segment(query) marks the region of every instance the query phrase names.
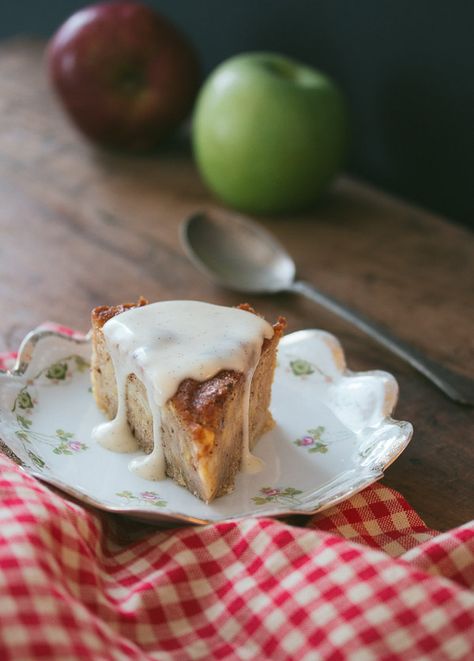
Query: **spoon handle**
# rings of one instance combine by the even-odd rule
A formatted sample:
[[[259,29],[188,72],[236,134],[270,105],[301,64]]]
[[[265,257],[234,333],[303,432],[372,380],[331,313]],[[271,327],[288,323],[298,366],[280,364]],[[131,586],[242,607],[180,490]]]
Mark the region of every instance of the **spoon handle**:
[[[426,377],[450,398],[456,402],[467,405],[474,405],[474,380],[454,372],[431,360],[416,349],[393,335],[382,326],[318,290],[310,284],[301,280],[297,280],[287,289],[303,295],[327,309],[357,327],[379,343],[404,360]]]

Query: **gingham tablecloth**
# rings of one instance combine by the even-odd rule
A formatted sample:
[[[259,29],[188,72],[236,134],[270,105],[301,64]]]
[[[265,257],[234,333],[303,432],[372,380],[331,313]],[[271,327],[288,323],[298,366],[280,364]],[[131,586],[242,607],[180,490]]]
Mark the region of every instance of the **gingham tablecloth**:
[[[256,519],[163,531],[84,508],[33,479],[7,458],[0,455],[0,660],[118,660],[259,659],[310,661],[318,659],[390,660],[401,659],[474,659],[474,523],[440,534],[428,528],[400,494],[378,483],[340,505],[297,526],[271,519]]]

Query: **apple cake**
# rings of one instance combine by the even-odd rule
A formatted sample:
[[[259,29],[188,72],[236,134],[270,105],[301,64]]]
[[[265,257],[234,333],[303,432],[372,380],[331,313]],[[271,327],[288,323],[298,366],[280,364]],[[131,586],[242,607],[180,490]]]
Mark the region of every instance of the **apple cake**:
[[[238,470],[256,470],[257,459],[250,453],[260,436],[274,424],[269,409],[277,346],[286,324],[281,316],[272,327],[247,304],[231,308],[192,301],[168,301],[150,304],[143,297],[137,303],[97,307],[92,312],[92,387],[96,403],[110,421],[96,428],[94,436],[105,447],[118,451],[143,450],[147,456],[132,463],[137,473],[148,479],[162,479],[165,474],[206,502],[233,491]]]

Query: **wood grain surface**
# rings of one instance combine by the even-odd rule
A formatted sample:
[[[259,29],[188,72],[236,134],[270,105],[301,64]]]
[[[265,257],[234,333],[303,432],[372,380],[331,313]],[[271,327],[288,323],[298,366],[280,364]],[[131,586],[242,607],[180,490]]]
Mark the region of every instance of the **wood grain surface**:
[[[209,284],[187,260],[178,241],[179,222],[198,209],[229,217],[233,214],[213,200],[199,180],[186,144],[176,144],[149,158],[101,153],[85,142],[66,121],[49,89],[45,74],[42,43],[29,40],[5,42],[0,49],[0,351],[15,349],[26,332],[47,318],[86,331],[92,306],[131,300],[142,294],[152,300],[191,298],[232,305],[243,298]],[[261,220],[294,255],[301,276],[381,323],[434,358],[460,372],[473,376],[474,242],[468,231],[352,180],[342,177],[311,215]],[[287,294],[270,297],[246,297],[271,320],[282,312],[289,321],[289,332],[308,327],[323,328],[337,335],[345,348],[349,367],[356,370],[380,368],[392,372],[399,381],[401,395],[395,417],[412,421],[416,431],[410,446],[388,471],[383,482],[401,491],[429,525],[443,530],[473,518],[474,487],[473,470],[473,410],[453,404],[417,373],[354,329],[308,301]]]

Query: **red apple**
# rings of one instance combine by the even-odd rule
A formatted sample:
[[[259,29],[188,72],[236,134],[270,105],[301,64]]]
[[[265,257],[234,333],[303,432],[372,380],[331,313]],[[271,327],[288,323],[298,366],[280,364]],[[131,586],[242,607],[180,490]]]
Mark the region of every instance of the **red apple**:
[[[118,1],[99,3],[85,8],[72,15],[59,29],[48,46],[47,60],[51,80],[68,114],[80,130],[92,140],[105,146],[135,150],[150,150],[172,133],[190,112],[199,84],[199,66],[196,54],[188,40],[171,23],[149,7],[137,2]]]

